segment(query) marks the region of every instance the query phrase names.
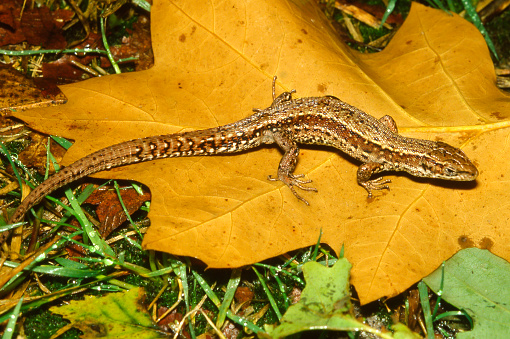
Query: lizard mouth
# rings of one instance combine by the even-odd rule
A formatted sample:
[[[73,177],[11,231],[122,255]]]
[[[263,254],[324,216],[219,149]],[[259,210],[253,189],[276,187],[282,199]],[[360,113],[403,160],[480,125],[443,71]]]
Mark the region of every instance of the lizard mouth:
[[[471,181],[475,180],[478,176],[479,173],[477,169],[474,165],[473,165],[468,168],[464,170],[458,172],[457,177],[453,180],[462,181]]]
[[[476,179],[478,177],[478,173],[479,174],[477,169],[475,168],[474,167],[473,172],[470,172],[466,173],[467,180],[471,181]]]

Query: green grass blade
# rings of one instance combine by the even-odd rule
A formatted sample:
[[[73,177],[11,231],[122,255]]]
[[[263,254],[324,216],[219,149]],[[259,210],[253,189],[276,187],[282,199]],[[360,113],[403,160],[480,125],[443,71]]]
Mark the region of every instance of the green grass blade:
[[[120,193],[119,185],[118,185],[117,181],[114,181],[114,188],[122,208],[128,220],[135,230],[141,239],[143,239],[143,236],[140,231],[138,227],[134,222],[131,217],[131,216],[124,203],[122,197]],[[136,246],[141,249],[141,245]]]
[[[427,334],[427,339],[434,339],[435,337],[434,335],[433,322],[431,314],[430,304],[428,296],[428,289],[426,285],[422,280],[418,284],[419,295],[426,326]]]
[[[193,270],[191,271],[199,285],[204,291],[212,302],[219,308],[221,304],[220,300],[204,279],[196,272]],[[246,327],[255,333],[264,332],[262,329],[246,319],[236,315],[229,310],[228,310],[226,314],[228,318],[241,326]]]
[[[316,261],[318,253],[320,247],[320,243],[323,232],[321,227],[320,232],[316,245],[314,247],[313,253],[311,259],[311,261]]]
[[[10,315],[8,323],[3,334],[2,339],[11,339],[14,333],[16,323],[18,318],[20,314],[20,310],[23,303],[23,296],[22,296]]]
[[[392,13],[395,7],[397,0],[389,0],[388,4],[383,17],[381,21],[381,23],[379,27],[382,27],[391,13]]]
[[[26,222],[18,222],[18,223],[3,225],[4,226],[0,226],[0,232],[4,232],[18,227],[22,225],[26,224]]]
[[[47,303],[58,299],[64,296],[70,295],[76,291],[83,289],[88,288],[97,284],[117,277],[123,275],[122,271],[111,274],[108,276],[97,277],[94,281],[83,284],[82,285],[74,286],[64,290],[60,290],[56,292],[46,295],[40,297],[36,297],[31,301],[24,304],[21,307],[22,312],[27,312],[38,308]],[[9,314],[4,314],[0,316],[0,323],[5,321],[9,318]]]
[[[67,150],[74,144],[65,138],[53,135],[50,137],[61,146]]]
[[[257,268],[253,267],[252,268],[258,277],[259,280],[267,296],[272,308],[274,311],[279,320],[281,319],[282,315],[271,292],[268,287],[264,278],[256,269]]]
[[[216,324],[217,329],[222,327],[226,317],[226,314],[234,297],[237,288],[239,284],[241,278],[241,274],[242,270],[240,269],[235,269],[231,271],[231,276],[227,285],[227,289],[222,303],[219,309]]]
[[[483,35],[490,50],[498,61],[499,59],[494,46],[491,39],[490,38],[488,33],[482,23],[479,16],[478,15],[475,8],[471,2],[470,0],[460,0],[463,5],[465,9],[467,14],[473,23]]]
[[[27,268],[23,271],[27,271],[39,273],[50,274],[56,276],[61,276],[71,278],[89,278],[97,276],[97,275],[106,273],[104,269],[96,270],[84,269],[80,269],[50,265],[42,265],[31,268]],[[3,264],[7,267],[14,268],[20,265],[18,263],[10,261],[7,261]]]
[[[6,157],[9,162],[18,181],[18,182],[20,189],[21,194],[22,192],[22,184],[23,182],[19,173],[17,170],[17,168],[14,164],[13,159],[12,161],[12,156],[3,142],[0,142],[1,153],[3,153]]]
[[[70,189],[66,189],[65,193],[76,216],[88,237],[94,246],[94,251],[104,256],[106,255],[108,256],[115,257],[115,254],[113,250],[101,237],[99,233],[95,230],[90,222],[86,217],[81,207],[79,202],[74,195]]]
[[[441,9],[442,10],[446,13],[447,13],[451,16],[452,15],[444,6],[440,0],[426,0],[432,7]]]

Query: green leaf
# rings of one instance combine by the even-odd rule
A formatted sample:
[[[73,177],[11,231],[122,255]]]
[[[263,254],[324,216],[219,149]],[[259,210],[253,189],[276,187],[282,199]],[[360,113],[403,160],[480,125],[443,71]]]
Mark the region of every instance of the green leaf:
[[[510,263],[492,254],[488,251],[475,248],[471,248],[460,251],[445,263],[444,280],[444,285],[442,293],[442,298],[451,304],[466,311],[474,320],[474,330],[457,334],[457,338],[461,339],[468,338],[507,338],[510,331],[510,284]],[[441,276],[441,268],[422,280],[436,293],[440,289]]]
[[[51,307],[50,311],[61,315],[70,320],[73,325],[84,333],[83,338],[94,338],[98,337],[107,338],[125,338],[127,339],[138,338],[144,339],[149,338],[162,338],[162,332],[154,325],[148,312],[140,307],[145,297],[144,289],[140,288],[136,288],[126,292],[120,293],[112,293],[102,297],[86,296],[84,300],[75,301],[71,301],[70,304],[58,307]]]
[[[351,314],[351,309],[349,285],[349,272],[352,265],[345,259],[340,259],[330,268],[315,262],[306,263],[303,267],[304,276],[307,284],[302,293],[300,301],[296,304],[289,307],[281,320],[281,325],[273,329],[266,328],[267,334],[257,334],[262,337],[280,338],[304,331],[313,330],[359,331],[361,330],[373,333],[383,338],[416,338],[415,334],[402,325],[396,326],[396,332],[393,334],[389,332],[383,332],[370,327],[356,320]]]
[[[76,269],[88,269],[88,266],[79,262],[64,258],[58,257],[54,258],[54,259],[56,262],[64,267]]]

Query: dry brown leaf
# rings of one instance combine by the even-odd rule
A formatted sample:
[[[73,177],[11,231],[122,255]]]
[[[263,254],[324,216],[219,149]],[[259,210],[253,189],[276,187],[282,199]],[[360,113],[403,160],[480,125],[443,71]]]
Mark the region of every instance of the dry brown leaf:
[[[298,96],[334,95],[378,117],[388,113],[394,117],[402,133],[408,136],[444,141],[462,148],[478,166],[480,173],[477,183],[450,183],[391,174],[391,190],[367,202],[366,191],[356,184],[357,164],[333,149],[303,148],[297,171],[313,180],[320,193],[302,193],[312,206],[299,202],[283,184],[265,180],[268,174],[275,174],[281,153],[275,146],[233,156],[200,157],[162,160],[115,169],[96,176],[137,180],[150,186],[153,198],[150,216],[152,224],[143,242],[146,248],[199,258],[212,267],[232,267],[244,265],[315,243],[322,228],[323,240],[337,250],[345,244],[345,255],[353,263],[352,280],[363,303],[388,295],[395,295],[429,273],[469,241],[475,246],[486,247],[499,256],[510,259],[510,233],[506,230],[510,211],[505,204],[510,198],[510,186],[505,177],[507,170],[510,100],[496,88],[494,71],[484,40],[475,28],[460,17],[414,4],[406,21],[387,48],[379,54],[362,55],[351,50],[337,39],[320,12],[313,4],[258,0],[250,5],[236,1],[222,1],[215,7],[206,7],[202,1],[156,1],[152,11],[152,28],[155,64],[151,70],[91,80],[61,87],[70,101],[67,105],[15,114],[35,128],[75,139],[76,143],[64,158],[67,164],[105,146],[134,138],[226,124],[248,116],[253,108],[264,108],[271,104],[270,86],[273,75],[278,75],[278,91],[296,88]]]
[[[21,111],[28,109],[62,104],[66,102],[64,94],[58,89],[56,85],[41,79],[36,81],[25,77],[15,70],[10,66],[0,65],[0,94],[0,114],[4,115],[9,113],[13,110]]]
[[[47,49],[62,49],[66,47],[66,42],[65,38],[62,34],[62,27],[73,18],[73,11],[58,8],[50,11],[49,7],[43,6],[38,6],[35,8],[25,7],[23,1],[9,0],[3,0],[0,6],[0,46],[12,44],[17,44],[25,41],[31,45],[40,46]]]
[[[91,204],[97,206],[96,211],[97,216],[100,223],[99,228],[99,232],[104,239],[112,232],[128,219],[123,207],[122,206],[116,191],[109,189],[105,190],[96,190],[86,199],[85,203]],[[147,192],[141,195],[132,188],[129,188],[120,190],[120,194],[125,207],[127,211],[130,215],[139,210],[143,203],[150,200],[150,194]]]

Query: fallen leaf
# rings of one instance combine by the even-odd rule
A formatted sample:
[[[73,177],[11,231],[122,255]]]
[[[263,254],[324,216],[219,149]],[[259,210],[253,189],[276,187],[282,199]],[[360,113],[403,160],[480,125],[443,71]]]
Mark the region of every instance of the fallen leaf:
[[[41,175],[45,175],[46,169],[46,164],[48,156],[47,150],[48,142],[48,136],[36,133],[32,133],[30,136],[30,143],[18,156],[19,161],[29,168],[36,168]],[[63,157],[66,150],[52,139],[50,139],[50,149],[53,156],[58,163]],[[56,172],[51,162],[48,170],[50,175]]]
[[[237,304],[243,304],[242,309],[244,309],[249,306],[249,305],[254,298],[255,293],[254,293],[250,287],[243,286],[237,287],[235,293],[235,300]]]
[[[176,309],[172,311],[162,319],[157,324],[159,328],[163,331],[171,333],[173,331],[175,332],[178,328],[179,323],[183,320],[183,313],[178,313]],[[158,319],[165,314],[168,310],[168,308],[163,306],[159,306],[157,312],[157,317]],[[186,338],[191,338],[187,330],[186,326],[183,326],[181,336],[182,334]]]
[[[0,65],[0,90],[2,94],[0,98],[0,114],[7,114],[14,110],[21,111],[28,109],[62,104],[66,102],[65,96],[56,86],[44,81],[37,80],[26,78],[10,66]]]
[[[316,262],[308,262],[303,267],[303,273],[306,285],[302,292],[300,300],[295,304],[289,307],[280,321],[280,325],[272,329],[268,330],[268,337],[275,338],[283,338],[301,332],[309,330],[318,329],[342,331],[358,331],[362,328],[368,328],[368,326],[361,323],[350,313],[352,306],[350,302],[349,277],[349,272],[351,265],[347,259],[343,258],[338,260],[332,267],[326,267]]]
[[[401,314],[400,318],[402,322],[406,323],[407,327],[414,332],[419,332],[421,329],[420,324],[423,324],[422,310],[420,302],[419,293],[418,288],[413,288],[415,289],[410,290],[408,296],[406,300],[406,308],[401,310]]]
[[[349,272],[351,265],[346,258],[341,258],[331,267],[326,267],[316,262],[309,262],[303,265],[303,272],[306,282],[306,286],[303,290],[299,302],[289,307],[276,328],[268,328],[267,333],[259,334],[259,337],[276,339],[283,338],[300,332],[312,330],[347,331],[357,332],[364,331],[370,333],[375,337],[416,339],[421,337],[411,331],[402,324],[396,324],[392,327],[394,334],[385,329],[377,329],[357,319],[353,315],[352,305],[350,301]]]
[[[62,54],[57,60],[50,62],[46,62],[42,64],[42,76],[47,79],[51,79],[58,82],[60,84],[70,83],[79,80],[87,79],[91,77],[91,75],[75,65],[73,62],[77,62],[86,65],[90,63],[93,59],[97,59],[97,63],[103,67],[109,67],[111,65],[107,57],[90,54],[74,53],[76,54]],[[104,49],[102,42],[102,36],[98,33],[90,33],[84,41],[73,47],[77,49],[83,49],[91,46],[95,46],[100,49]]]
[[[443,299],[458,308],[467,312],[474,321],[473,330],[457,334],[456,338],[507,338],[510,330],[510,312],[508,306],[510,302],[510,294],[507,288],[500,287],[510,285],[510,263],[484,250],[473,248],[460,251],[445,263],[444,272],[441,267],[423,280],[437,294],[440,290]]]
[[[54,313],[59,314],[71,321],[72,325],[82,331],[84,334],[83,338],[95,338],[99,337],[116,338],[160,338],[165,333],[157,329],[146,309],[141,307],[145,297],[145,291],[141,288],[136,288],[122,293],[111,293],[103,297],[85,296],[83,300],[77,300],[71,301],[68,305],[51,307],[50,310]]]
[[[203,2],[187,1],[156,1],[151,12],[155,66],[149,70],[91,80],[61,87],[69,100],[68,105],[22,112],[15,115],[37,129],[75,139],[76,143],[65,156],[64,163],[68,164],[92,152],[113,144],[135,138],[222,125],[248,116],[253,108],[264,108],[271,104],[270,86],[273,75],[278,75],[278,92],[296,88],[299,96],[334,95],[377,117],[388,114],[395,118],[401,133],[407,136],[444,141],[463,149],[478,166],[480,175],[476,183],[452,183],[391,174],[391,191],[382,193],[369,202],[366,193],[356,182],[357,163],[333,149],[303,147],[296,172],[313,179],[319,193],[302,193],[312,206],[299,202],[283,184],[266,180],[268,174],[275,174],[282,153],[275,147],[267,147],[236,155],[161,160],[116,169],[94,175],[98,177],[138,180],[149,186],[153,197],[150,216],[151,224],[143,244],[145,248],[200,258],[210,267],[238,267],[315,243],[322,228],[322,240],[338,251],[345,244],[345,255],[353,263],[352,280],[363,303],[385,296],[396,295],[432,271],[443,261],[460,249],[459,238],[469,238],[474,246],[485,246],[499,256],[510,259],[510,234],[506,227],[510,212],[501,202],[510,201],[510,184],[506,181],[510,106],[509,97],[496,89],[494,70],[484,40],[474,26],[458,17],[414,3],[408,18],[385,50],[377,54],[363,55],[351,50],[337,39],[317,7],[311,3],[259,0],[249,5],[235,1],[222,2],[205,10]]]
[[[145,16],[140,15],[137,22],[133,23],[134,30],[129,38],[122,39],[121,46],[111,46],[110,50],[112,55],[115,60],[131,57],[138,58],[133,66],[138,70],[144,70],[149,68],[153,64],[153,59],[150,36],[148,26],[148,20]],[[78,62],[82,64],[89,64],[92,59],[97,59],[97,63],[103,68],[112,67],[109,59],[105,56],[100,56],[92,54],[65,54],[53,62],[49,63],[43,63],[42,68],[43,78],[56,79],[61,83],[68,83],[91,77],[90,74],[77,67],[73,62]],[[91,32],[84,41],[73,47],[79,49],[83,49],[87,47],[94,46],[100,49],[104,49],[102,42],[102,38],[100,34]]]
[[[113,190],[97,190],[84,202],[90,204],[97,205],[96,213],[100,222],[99,231],[101,236],[105,238],[118,227],[127,220],[127,216],[121,204],[117,193]],[[133,188],[120,190],[121,197],[127,210],[130,215],[139,210],[143,203],[150,200],[150,195],[147,191],[142,195],[138,194]]]
[[[23,1],[8,0],[4,0],[0,7],[0,23],[4,23],[0,27],[0,46],[19,43],[25,41],[34,46],[41,46],[48,49],[62,49],[66,47],[66,41],[61,29],[74,15],[73,11],[61,9],[51,10],[45,6],[33,8],[25,7],[21,16]]]

